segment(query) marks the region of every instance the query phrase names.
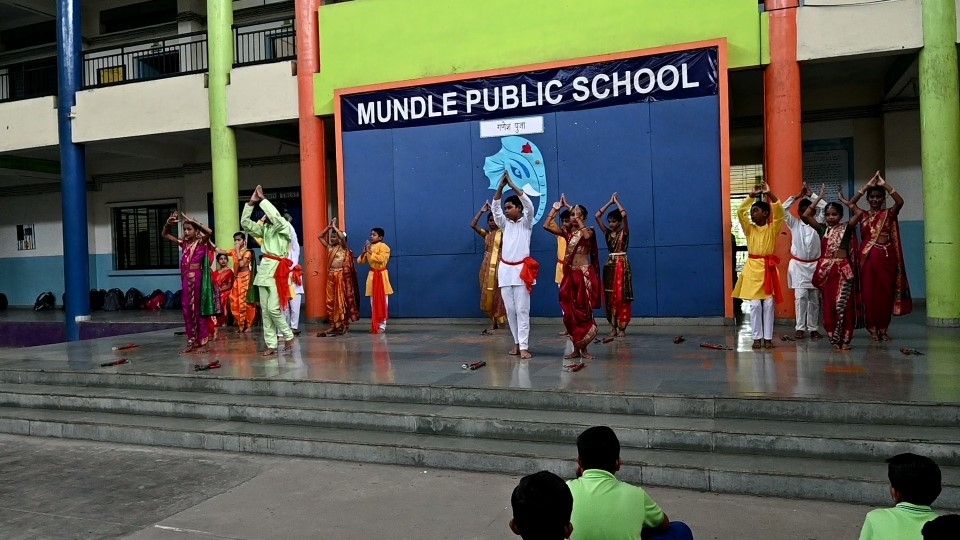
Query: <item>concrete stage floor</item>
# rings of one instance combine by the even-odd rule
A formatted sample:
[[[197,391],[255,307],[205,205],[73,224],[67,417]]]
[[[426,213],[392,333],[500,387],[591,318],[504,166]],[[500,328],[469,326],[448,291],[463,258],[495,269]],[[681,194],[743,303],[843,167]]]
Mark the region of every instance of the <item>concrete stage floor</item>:
[[[169,329],[125,336],[16,349],[0,349],[0,369],[29,369],[171,374],[207,377],[258,378],[486,388],[529,388],[547,390],[710,396],[802,397],[845,401],[849,400],[960,403],[960,330],[925,327],[923,311],[895,320],[891,330],[894,342],[872,344],[866,331],[858,331],[851,352],[834,352],[826,340],[776,341],[773,351],[752,351],[748,326],[630,326],[628,336],[609,344],[596,343],[589,349],[597,357],[576,373],[565,372],[562,355],[570,350],[569,342],[559,335],[560,321],[542,321],[532,327],[531,348],[535,358],[525,362],[505,353],[512,346],[509,330],[490,336],[481,335],[482,321],[474,324],[392,320],[386,335],[369,335],[369,323],[361,320],[348,335],[334,338],[314,337],[321,325],[304,325],[304,333],[294,341],[293,350],[276,357],[262,358],[258,354],[264,347],[259,333],[239,335],[224,331],[204,354],[178,355],[185,339]],[[223,368],[197,373],[193,365],[219,360]],[[462,370],[461,364],[483,360],[488,365],[476,371]],[[734,350],[712,350],[699,347],[702,342],[721,343]],[[99,365],[123,357],[131,362],[126,365],[104,368]],[[139,348],[113,353],[111,347],[136,342]],[[922,355],[903,355],[900,348],[917,349]],[[777,334],[794,334],[791,327],[778,327]],[[674,345],[673,336],[683,334],[687,341]],[[110,316],[124,318],[128,313],[118,312]],[[165,320],[173,314],[161,313]]]

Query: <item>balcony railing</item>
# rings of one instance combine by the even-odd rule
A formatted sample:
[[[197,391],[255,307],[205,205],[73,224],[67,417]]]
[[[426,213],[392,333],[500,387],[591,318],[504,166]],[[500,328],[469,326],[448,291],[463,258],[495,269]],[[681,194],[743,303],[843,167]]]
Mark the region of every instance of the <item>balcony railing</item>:
[[[294,19],[288,18],[249,24],[234,27],[234,66],[242,66],[263,63],[267,63],[296,58],[296,37]]]
[[[157,40],[150,40],[128,44],[119,48],[115,47],[84,51],[83,56],[84,78],[84,88],[91,88],[205,72],[208,68],[207,37],[206,32],[194,32]]]
[[[12,101],[57,95],[57,77],[56,66],[47,66],[28,68],[21,66],[0,67],[0,102]]]
[[[146,40],[123,45],[83,51],[83,88],[93,88],[204,72],[208,71],[208,45],[206,32],[202,31],[159,39]],[[234,67],[273,62],[296,58],[296,36],[294,19],[287,18],[234,26]],[[57,72],[55,66],[25,68],[21,65],[0,67],[0,102],[55,95],[57,91]]]

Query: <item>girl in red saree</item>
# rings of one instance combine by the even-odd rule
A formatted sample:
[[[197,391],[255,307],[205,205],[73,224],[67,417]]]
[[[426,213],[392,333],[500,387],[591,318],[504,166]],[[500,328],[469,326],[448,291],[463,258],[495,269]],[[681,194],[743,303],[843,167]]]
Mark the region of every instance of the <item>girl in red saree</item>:
[[[595,215],[597,223],[604,234],[609,254],[603,269],[603,281],[606,316],[613,329],[603,343],[607,343],[617,337],[625,337],[625,330],[631,319],[631,305],[634,298],[632,283],[632,274],[627,254],[629,246],[629,226],[626,212],[619,200],[618,194],[614,193],[609,201]],[[608,215],[608,225],[603,222],[603,215],[612,204],[618,207]]]
[[[491,211],[489,203],[485,203],[475,216],[471,224],[471,228],[484,239],[485,252],[479,275],[479,280],[481,291],[480,307],[490,320],[490,326],[481,333],[487,335],[492,334],[494,330],[504,327],[507,323],[505,307],[498,286],[497,277],[502,241],[502,232],[497,225],[491,213],[487,218],[488,230],[483,229],[478,226],[479,220],[483,213]]]
[[[560,285],[559,298],[563,313],[563,321],[574,350],[563,358],[568,359],[580,358],[580,363],[585,359],[594,358],[588,352],[587,348],[597,335],[598,330],[593,311],[601,307],[602,288],[599,277],[599,261],[597,239],[593,228],[585,226],[586,208],[581,205],[571,207],[571,227],[567,237],[567,247],[564,259],[564,275]],[[559,210],[560,203],[555,203],[554,208]]]
[[[229,266],[229,259],[227,255],[220,253],[217,257],[218,269],[212,274],[214,285],[218,292],[222,311],[222,315],[216,318],[216,326],[226,326],[228,321],[227,308],[230,304],[230,294],[232,289],[235,276],[233,271]]]
[[[904,206],[904,200],[891,185],[884,180],[878,172],[850,201],[854,205],[861,197],[866,195],[869,206],[860,224],[861,239],[860,254],[860,276],[864,298],[866,326],[874,341],[890,341],[889,326],[893,315],[906,315],[912,311],[912,303],[905,268],[898,218],[899,211]],[[884,207],[887,193],[891,196],[895,204],[889,208]]]
[[[854,329],[862,326],[861,297],[857,275],[858,249],[855,228],[863,216],[863,212],[839,193],[840,201],[851,209],[853,214],[849,222],[841,222],[843,215],[843,206],[835,202],[828,203],[825,209],[825,223],[819,223],[815,216],[817,207],[810,205],[800,218],[817,231],[821,238],[821,253],[811,283],[821,291],[824,325],[834,349],[849,351]],[[821,189],[820,200],[824,196]]]

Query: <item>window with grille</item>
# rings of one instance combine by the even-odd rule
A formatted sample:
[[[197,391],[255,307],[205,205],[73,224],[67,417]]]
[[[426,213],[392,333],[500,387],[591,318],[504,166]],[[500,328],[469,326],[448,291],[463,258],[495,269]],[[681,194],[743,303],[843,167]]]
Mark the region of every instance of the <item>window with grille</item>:
[[[179,253],[177,244],[160,237],[167,218],[178,208],[175,203],[112,208],[115,263],[115,270],[137,270],[178,269]],[[177,230],[172,230],[172,234],[177,234]]]
[[[763,164],[731,166],[730,177],[730,207],[733,238],[735,243],[734,248],[735,260],[735,273],[739,274],[747,260],[746,239],[737,219],[737,211],[740,205],[755,185],[763,181]]]

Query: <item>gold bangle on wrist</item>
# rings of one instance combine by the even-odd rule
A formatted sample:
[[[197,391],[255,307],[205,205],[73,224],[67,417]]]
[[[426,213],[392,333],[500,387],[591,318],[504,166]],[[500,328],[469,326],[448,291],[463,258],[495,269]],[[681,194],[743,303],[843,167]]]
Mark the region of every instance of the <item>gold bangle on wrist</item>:
[[[891,195],[893,195],[897,193],[897,190],[895,189],[891,189],[891,191],[887,192]]]

